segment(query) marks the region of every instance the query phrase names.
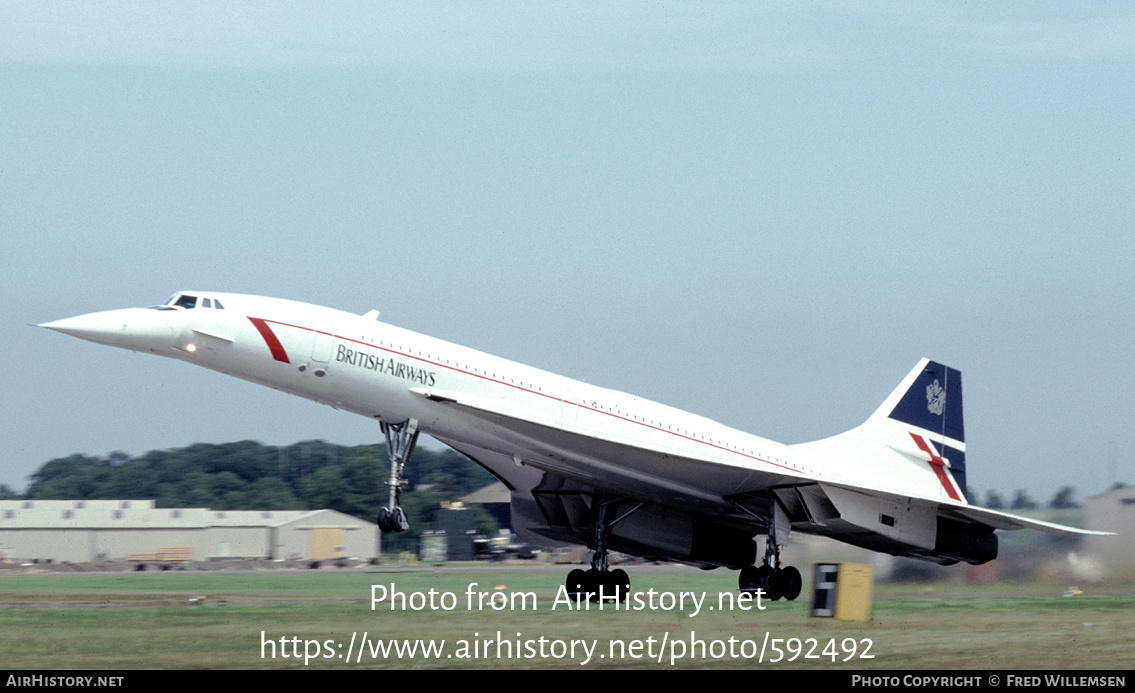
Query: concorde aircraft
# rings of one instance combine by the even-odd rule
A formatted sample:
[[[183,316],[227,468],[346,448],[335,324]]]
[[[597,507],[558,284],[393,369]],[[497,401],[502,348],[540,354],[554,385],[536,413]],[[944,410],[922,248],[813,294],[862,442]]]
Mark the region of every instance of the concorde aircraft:
[[[43,327],[94,342],[174,358],[378,420],[385,435],[390,463],[389,500],[376,521],[384,532],[409,528],[399,502],[404,468],[422,431],[464,454],[497,476],[510,489],[513,530],[527,542],[548,547],[583,543],[594,550],[590,571],[572,570],[564,584],[570,594],[624,599],[630,584],[625,571],[608,567],[609,550],[648,558],[739,570],[739,589],[792,600],[802,591],[800,570],[782,564],[780,554],[793,531],[826,536],[872,550],[945,564],[990,562],[998,553],[996,530],[1031,528],[1055,534],[1100,534],[975,507],[967,498],[961,376],[959,370],[922,358],[863,425],[828,439],[793,445],[777,443],[662,404],[574,380],[380,322],[376,310],[360,315],[289,300],[224,293],[181,291],[158,306],[106,311],[45,323]],[[762,565],[756,567],[758,534],[766,536]]]

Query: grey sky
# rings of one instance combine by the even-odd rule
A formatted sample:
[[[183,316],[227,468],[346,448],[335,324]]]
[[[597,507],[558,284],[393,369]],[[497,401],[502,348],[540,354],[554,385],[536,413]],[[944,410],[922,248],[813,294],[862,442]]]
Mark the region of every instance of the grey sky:
[[[1120,3],[953,5],[824,2],[768,9],[748,3],[300,3],[0,3],[0,227],[4,236],[0,349],[9,373],[0,383],[0,482],[23,490],[26,475],[50,458],[253,438],[275,445],[319,437],[347,445],[380,440],[376,424],[187,365],[85,343],[27,325],[102,309],[157,303],[180,288],[278,295],[360,312],[377,307],[390,322],[599,384],[644,395],[786,443],[825,437],[861,423],[922,355],[948,363],[964,372],[970,485],[978,492],[1024,488],[1043,501],[1067,483],[1086,496],[1135,477],[1127,400],[1133,388],[1135,164],[1135,9]]]

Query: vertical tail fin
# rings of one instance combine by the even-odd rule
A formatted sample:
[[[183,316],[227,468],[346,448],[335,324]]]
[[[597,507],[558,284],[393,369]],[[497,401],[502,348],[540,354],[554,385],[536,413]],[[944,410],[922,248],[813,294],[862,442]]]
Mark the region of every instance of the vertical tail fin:
[[[959,442],[964,443],[964,427],[962,401],[962,383],[960,371],[924,358],[876,412],[872,418],[884,414],[889,418]]]
[[[928,359],[922,359],[870,418],[865,426],[874,426],[889,437],[898,436],[901,440],[886,440],[888,444],[900,450],[908,449],[912,441],[916,448],[930,458],[929,463],[950,499],[967,501],[962,384],[960,371]]]
[[[842,466],[856,469],[856,476],[871,487],[902,494],[967,503],[964,426],[962,408],[962,381],[960,371],[923,358],[904,378],[866,422],[856,428],[834,437],[792,446]]]

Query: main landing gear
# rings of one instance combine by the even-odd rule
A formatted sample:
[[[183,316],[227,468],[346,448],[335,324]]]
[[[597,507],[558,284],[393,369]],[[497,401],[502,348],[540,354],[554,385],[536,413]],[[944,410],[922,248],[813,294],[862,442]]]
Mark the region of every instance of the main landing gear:
[[[768,523],[768,531],[766,541],[766,550],[763,563],[759,568],[755,566],[747,566],[741,569],[739,576],[739,589],[743,592],[755,592],[760,589],[768,600],[775,601],[782,598],[788,601],[794,600],[800,595],[802,588],[802,577],[800,571],[792,566],[781,567],[777,527],[779,523],[786,531],[789,526],[784,520],[783,511],[774,500],[774,516]]]
[[[403,470],[413,453],[419,433],[417,420],[411,419],[398,424],[381,423],[381,427],[385,435],[387,452],[391,465],[390,479],[386,482],[389,487],[389,505],[380,510],[376,522],[383,533],[402,532],[410,527],[404,512],[399,503],[401,487],[405,485],[402,475]]]
[[[586,598],[592,602],[624,602],[629,594],[630,582],[629,575],[622,569],[609,570],[607,544],[613,527],[642,507],[640,503],[623,515],[612,521],[611,517],[621,499],[601,501],[594,516],[593,533],[595,542],[590,570],[575,569],[570,571],[565,581],[566,592],[571,597],[577,599]]]
[[[792,566],[788,566],[784,568],[773,568],[767,563],[759,567],[753,566],[747,566],[740,571],[739,580],[739,587],[741,591],[751,593],[761,589],[765,598],[774,601],[782,598],[789,601],[795,600],[800,594],[802,589],[802,577],[798,569]]]

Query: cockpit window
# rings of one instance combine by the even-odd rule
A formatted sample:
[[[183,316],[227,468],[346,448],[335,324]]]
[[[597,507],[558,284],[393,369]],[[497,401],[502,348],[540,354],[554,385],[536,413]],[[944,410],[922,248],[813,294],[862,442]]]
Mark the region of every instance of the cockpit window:
[[[166,300],[164,304],[150,307],[159,310],[192,309],[199,307],[205,309],[211,308],[221,310],[225,309],[220,300],[213,298],[205,298],[194,295],[177,293]]]
[[[150,306],[150,309],[161,310],[176,310],[173,306],[175,300],[178,296],[178,294],[174,294],[167,299],[163,304]]]

